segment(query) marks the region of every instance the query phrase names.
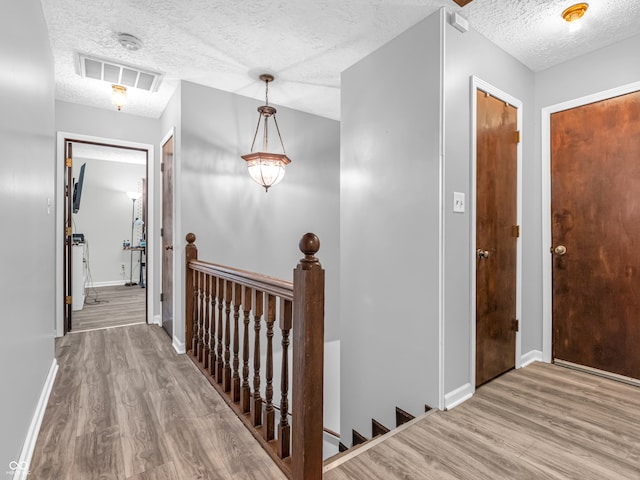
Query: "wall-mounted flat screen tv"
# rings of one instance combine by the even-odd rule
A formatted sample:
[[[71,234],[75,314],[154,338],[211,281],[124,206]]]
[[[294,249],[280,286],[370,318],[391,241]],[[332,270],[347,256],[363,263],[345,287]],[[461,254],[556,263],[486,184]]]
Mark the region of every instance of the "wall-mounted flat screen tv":
[[[84,175],[86,163],[81,166],[78,181],[74,185],[73,195],[72,200],[72,208],[73,213],[78,213],[80,206],[83,185]]]

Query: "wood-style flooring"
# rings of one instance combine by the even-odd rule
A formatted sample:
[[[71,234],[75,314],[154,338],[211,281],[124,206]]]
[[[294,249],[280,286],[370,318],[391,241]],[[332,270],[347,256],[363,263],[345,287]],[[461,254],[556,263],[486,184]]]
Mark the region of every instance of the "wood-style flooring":
[[[186,356],[176,354],[167,335],[160,327],[142,324],[91,331],[66,336],[57,340],[56,351],[59,369],[47,407],[31,464],[29,479],[48,480],[122,479],[135,480],[244,479],[285,480],[285,477],[204,377]]]
[[[86,289],[87,295],[83,309],[72,312],[72,331],[76,332],[140,323],[144,323],[146,319],[146,310],[145,306],[146,296],[146,289],[136,286],[129,287],[122,285],[118,286],[111,286],[91,288]]]
[[[562,479],[599,480],[640,479],[640,388],[554,365],[537,363],[505,375],[480,388],[470,400],[447,412],[438,412],[415,421],[408,427],[369,449],[361,448],[361,453],[337,466],[329,464],[323,480],[418,480],[489,480]]]

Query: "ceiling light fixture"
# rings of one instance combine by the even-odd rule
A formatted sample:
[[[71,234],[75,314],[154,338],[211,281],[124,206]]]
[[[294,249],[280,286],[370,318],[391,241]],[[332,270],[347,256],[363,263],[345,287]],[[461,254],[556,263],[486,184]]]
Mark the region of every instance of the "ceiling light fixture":
[[[117,33],[116,37],[120,45],[124,48],[129,51],[137,51],[141,49],[143,45],[141,40],[133,35],[126,33]]]
[[[569,28],[572,32],[576,31],[580,29],[582,25],[582,19],[586,12],[588,8],[588,3],[579,3],[571,6],[566,9],[562,12],[562,18],[569,23]]]
[[[280,182],[285,174],[285,166],[292,162],[287,156],[276,119],[276,109],[268,104],[268,91],[269,83],[273,81],[274,77],[269,74],[263,74],[258,78],[265,82],[265,105],[258,107],[259,117],[251,148],[251,153],[240,156],[247,162],[249,174],[253,180],[264,187],[266,192],[272,186]],[[268,122],[271,116],[274,122],[282,150],[283,154],[269,153]],[[264,117],[263,134],[263,144],[262,151],[254,152],[254,146],[260,127],[260,123]]]
[[[127,97],[127,93],[126,87],[116,84],[112,84],[112,103],[116,106],[118,111],[120,111],[122,107],[126,104]]]

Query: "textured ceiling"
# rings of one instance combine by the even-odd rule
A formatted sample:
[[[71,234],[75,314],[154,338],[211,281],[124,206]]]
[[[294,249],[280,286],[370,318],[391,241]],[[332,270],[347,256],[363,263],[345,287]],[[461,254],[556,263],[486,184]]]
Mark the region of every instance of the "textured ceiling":
[[[476,0],[462,9],[449,0],[134,0],[41,0],[50,34],[56,69],[56,97],[61,100],[110,109],[110,84],[80,77],[77,72],[75,51],[90,54],[164,73],[159,91],[151,93],[130,88],[124,112],[153,117],[160,116],[180,79],[259,99],[264,98],[264,85],[256,78],[263,72],[274,73],[276,80],[269,90],[272,103],[336,119],[340,117],[340,73],[391,39],[443,6],[462,14],[472,27],[535,71],[543,69],[638,33],[640,21],[640,0],[592,0],[581,30],[572,34],[560,16],[562,10],[575,2],[564,0]],[[130,53],[119,45],[116,38],[118,31],[133,34],[143,41],[143,49]]]

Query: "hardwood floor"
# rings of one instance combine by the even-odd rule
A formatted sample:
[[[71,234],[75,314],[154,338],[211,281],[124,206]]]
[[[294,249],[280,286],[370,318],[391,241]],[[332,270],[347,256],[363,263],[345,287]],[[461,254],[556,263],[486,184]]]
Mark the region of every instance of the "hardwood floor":
[[[146,322],[146,289],[137,286],[129,287],[120,285],[116,286],[99,287],[87,289],[87,296],[83,309],[72,312],[72,332],[77,332]]]
[[[90,331],[66,336],[57,340],[56,348],[59,370],[44,417],[31,465],[29,479],[56,480],[117,479],[142,480],[237,479],[284,480],[284,476],[189,359],[185,356],[176,354],[167,335],[160,327],[141,324],[124,327]]]
[[[473,480],[570,479],[590,480],[640,479],[640,388],[557,366],[537,363],[505,375],[480,388],[473,398],[450,411],[438,412],[421,419],[393,436],[337,466],[328,465],[324,480],[465,479]]]

